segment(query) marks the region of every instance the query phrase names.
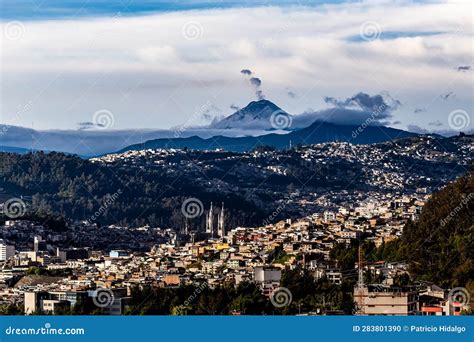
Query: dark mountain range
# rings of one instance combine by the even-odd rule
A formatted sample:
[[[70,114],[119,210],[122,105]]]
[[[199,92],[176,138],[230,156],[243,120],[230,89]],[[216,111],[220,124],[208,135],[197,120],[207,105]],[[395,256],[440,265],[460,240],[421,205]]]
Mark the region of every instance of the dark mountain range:
[[[239,152],[249,151],[258,146],[267,145],[280,149],[286,148],[291,145],[342,141],[358,144],[368,144],[388,141],[398,138],[418,136],[418,134],[373,124],[367,127],[357,122],[366,120],[370,112],[352,111],[357,120],[350,124],[343,120],[332,121],[340,109],[329,109],[313,113],[305,113],[298,115],[290,115],[269,100],[252,101],[245,107],[225,118],[208,126],[199,126],[193,127],[186,124],[169,129],[134,129],[116,130],[112,127],[107,129],[75,130],[38,130],[22,127],[0,124],[2,134],[0,151],[22,153],[29,151],[53,151],[74,154],[87,158],[119,151],[138,150],[145,148],[187,148],[200,150],[221,148],[228,151]]]
[[[266,130],[285,129],[289,129],[288,124],[284,125],[278,126],[277,120],[282,120],[279,122],[291,122],[291,115],[287,113],[270,101],[265,100],[264,100],[250,102],[246,107],[239,110],[218,122],[212,123],[209,128],[222,129],[262,129]]]
[[[27,198],[29,212],[42,215],[51,213],[74,219],[88,219],[103,206],[103,212],[95,221],[104,224],[116,223],[126,226],[139,226],[147,224],[178,229],[183,226],[182,202],[190,197],[201,200],[203,210],[209,208],[210,203],[225,203],[227,217],[226,221],[229,226],[258,226],[276,210],[280,215],[271,220],[308,215],[330,206],[359,201],[372,192],[409,193],[419,190],[430,192],[469,171],[472,160],[472,137],[433,138],[420,136],[372,145],[340,143],[329,143],[297,147],[287,150],[258,149],[251,153],[243,153],[224,151],[167,150],[130,151],[87,160],[54,152],[46,154],[41,152],[24,154],[0,153],[0,189],[6,197]],[[204,214],[190,222],[193,229],[204,229]]]
[[[21,154],[31,152],[35,150],[33,150],[19,147],[9,146],[0,146],[0,152],[19,153]]]
[[[360,126],[338,125],[321,121],[317,121],[308,127],[285,134],[278,134],[274,133],[255,137],[251,136],[241,137],[228,137],[220,135],[205,139],[195,136],[184,138],[166,138],[151,140],[144,143],[132,145],[120,150],[120,152],[153,148],[186,148],[198,150],[209,150],[221,148],[227,151],[242,152],[249,151],[257,147],[266,145],[281,149],[287,148],[291,145],[304,144],[313,144],[329,142],[349,142],[355,144],[370,144],[383,142],[401,138],[418,136],[418,134],[392,128],[381,126],[368,126],[362,130]]]

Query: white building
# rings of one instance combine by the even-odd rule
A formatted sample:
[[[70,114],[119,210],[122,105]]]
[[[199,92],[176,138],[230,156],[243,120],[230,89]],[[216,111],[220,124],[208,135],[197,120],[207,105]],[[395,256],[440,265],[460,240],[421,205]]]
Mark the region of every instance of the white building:
[[[0,261],[5,261],[15,254],[15,247],[11,245],[7,245],[5,241],[1,239],[0,240]]]
[[[281,270],[277,268],[269,267],[262,267],[258,266],[260,267],[255,267],[254,272],[254,278],[255,282],[259,285],[265,295],[271,295],[272,291],[276,289],[280,286],[281,276]]]

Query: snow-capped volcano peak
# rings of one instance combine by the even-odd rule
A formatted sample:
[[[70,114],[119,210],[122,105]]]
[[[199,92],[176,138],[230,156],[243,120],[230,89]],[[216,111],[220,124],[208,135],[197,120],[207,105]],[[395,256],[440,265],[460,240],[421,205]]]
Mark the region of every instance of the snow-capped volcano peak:
[[[239,110],[218,122],[211,124],[210,128],[223,129],[263,129],[267,130],[284,129],[288,129],[289,125],[288,124],[281,126],[280,122],[291,122],[291,115],[287,113],[270,101],[267,100],[251,101],[247,106]]]

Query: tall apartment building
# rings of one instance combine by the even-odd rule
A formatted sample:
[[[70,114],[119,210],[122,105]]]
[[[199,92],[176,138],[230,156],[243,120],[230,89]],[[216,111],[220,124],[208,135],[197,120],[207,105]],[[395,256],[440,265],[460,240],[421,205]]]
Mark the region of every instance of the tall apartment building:
[[[5,241],[2,239],[0,239],[0,261],[5,261],[15,254],[15,247],[11,245],[7,245]]]

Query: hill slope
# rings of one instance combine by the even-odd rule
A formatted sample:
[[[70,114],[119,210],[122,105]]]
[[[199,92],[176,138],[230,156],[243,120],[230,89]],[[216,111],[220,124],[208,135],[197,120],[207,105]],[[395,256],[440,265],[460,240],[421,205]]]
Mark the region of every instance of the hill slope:
[[[411,274],[417,279],[431,281],[447,287],[465,286],[474,280],[474,173],[471,172],[438,192],[434,193],[423,209],[419,221],[407,224],[400,240],[388,244],[384,247],[387,259],[405,260],[409,262]]]
[[[136,226],[147,224],[165,227],[181,227],[183,220],[181,205],[185,199],[191,197],[198,198],[206,209],[211,203],[225,202],[228,226],[257,226],[278,208],[281,218],[300,217],[320,211],[320,197],[330,194],[324,202],[355,201],[359,192],[408,193],[422,188],[430,192],[464,174],[472,160],[469,142],[450,139],[419,137],[405,139],[390,143],[367,145],[353,145],[345,143],[333,143],[296,147],[289,150],[275,151],[263,148],[251,153],[212,151],[172,150],[134,151],[87,160],[56,153],[1,154],[0,187],[11,197],[25,196],[30,199],[33,212],[61,214],[68,218],[83,219],[91,217],[103,204],[108,204],[98,220],[105,224],[118,223],[123,225]],[[196,228],[203,227],[205,214],[191,222]],[[440,147],[443,140],[456,151],[449,152]],[[293,192],[297,197],[288,198]]]

